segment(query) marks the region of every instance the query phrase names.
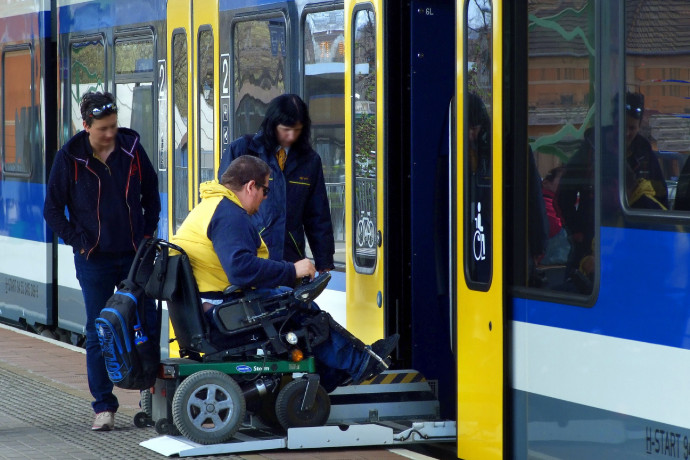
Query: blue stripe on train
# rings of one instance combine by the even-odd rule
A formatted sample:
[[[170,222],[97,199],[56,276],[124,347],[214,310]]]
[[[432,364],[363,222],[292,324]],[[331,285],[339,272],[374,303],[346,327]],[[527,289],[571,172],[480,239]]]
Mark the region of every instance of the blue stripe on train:
[[[111,2],[96,1],[77,3],[61,7],[59,11],[59,34],[95,30],[101,30],[115,26],[150,22],[155,21],[164,21],[166,17],[166,0],[148,0],[143,2],[139,0],[119,0]]]
[[[683,233],[602,227],[601,232],[601,282],[596,304],[590,308],[517,298],[513,300],[513,319],[519,321],[680,348],[690,349],[690,234]]]

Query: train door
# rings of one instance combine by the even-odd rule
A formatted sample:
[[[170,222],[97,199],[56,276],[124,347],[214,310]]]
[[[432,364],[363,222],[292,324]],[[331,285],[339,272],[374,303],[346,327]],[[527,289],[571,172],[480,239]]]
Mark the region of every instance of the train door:
[[[346,245],[347,277],[346,283],[347,327],[355,332],[360,339],[369,343],[381,338],[384,332],[384,308],[387,300],[384,296],[384,251],[383,238],[387,230],[384,226],[384,153],[383,116],[384,112],[383,83],[383,63],[381,10],[382,0],[372,2],[355,0],[346,3],[345,10],[345,63],[345,125],[346,169],[349,173],[345,188],[346,202],[345,225],[349,230],[345,232]]]
[[[458,442],[458,457],[470,459],[503,458],[504,330],[502,219],[502,101],[501,2],[467,0],[456,2],[457,35],[456,39],[457,67],[456,96],[456,137],[453,170],[455,238],[454,289],[457,312]]]

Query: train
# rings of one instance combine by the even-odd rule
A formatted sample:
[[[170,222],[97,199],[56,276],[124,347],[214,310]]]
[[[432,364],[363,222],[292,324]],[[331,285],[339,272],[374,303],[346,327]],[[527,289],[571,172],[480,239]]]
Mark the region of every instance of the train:
[[[687,212],[690,141],[690,10],[683,0],[527,0],[166,0],[8,0],[0,8],[0,152],[0,318],[4,322],[78,341],[84,330],[83,306],[70,248],[54,236],[41,217],[47,178],[55,151],[80,128],[79,97],[88,90],[111,91],[117,98],[120,124],[137,130],[158,174],[162,206],[158,237],[169,238],[198,200],[198,184],[212,178],[232,139],[257,130],[268,102],[280,93],[298,93],[308,104],[313,123],[312,142],[323,161],[335,237],[337,270],[319,303],[366,343],[395,332],[401,334],[394,365],[418,370],[437,389],[440,417],[457,421],[456,458],[690,458],[690,390],[685,380],[690,368],[690,216]]]

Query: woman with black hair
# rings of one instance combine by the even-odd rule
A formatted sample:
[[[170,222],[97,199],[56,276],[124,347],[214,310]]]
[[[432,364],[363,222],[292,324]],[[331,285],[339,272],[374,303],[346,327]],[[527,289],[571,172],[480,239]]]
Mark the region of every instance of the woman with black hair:
[[[330,211],[320,156],[313,149],[310,142],[311,122],[307,106],[299,96],[294,94],[284,94],[273,99],[269,104],[259,131],[254,135],[245,135],[235,140],[230,146],[229,153],[221,157],[218,173],[218,179],[236,157],[248,154],[256,156],[265,161],[271,168],[269,187],[271,192],[259,210],[251,219],[268,247],[270,259],[296,262],[305,258],[305,234],[313,255],[316,268],[320,273],[334,269],[333,260],[335,249]]]

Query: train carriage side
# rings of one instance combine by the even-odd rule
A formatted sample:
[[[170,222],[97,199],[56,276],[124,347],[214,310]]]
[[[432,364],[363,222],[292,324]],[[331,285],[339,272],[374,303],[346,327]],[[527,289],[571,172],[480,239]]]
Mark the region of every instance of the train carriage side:
[[[688,247],[688,105],[690,92],[688,68],[690,12],[686,2],[620,0],[613,2],[578,1],[482,2],[456,2],[458,26],[457,197],[456,271],[460,362],[458,455],[463,458],[644,458],[655,457],[686,458],[690,453],[688,369],[690,365]],[[493,284],[499,271],[504,275],[505,297],[475,303],[482,286],[472,282],[485,274],[476,255],[493,249]],[[477,99],[479,95],[492,130],[490,181],[482,181],[482,117],[476,118]],[[477,239],[479,206],[488,189],[494,205],[492,222],[481,209],[485,239]],[[491,340],[486,320],[504,311],[503,345]],[[462,348],[469,346],[485,353],[468,362]],[[491,373],[486,362],[502,356],[505,365]],[[495,420],[485,416],[486,407],[497,408]],[[493,55],[472,52],[483,48],[493,50]],[[503,88],[503,98],[497,98],[497,88]],[[492,80],[494,94],[486,93]],[[487,385],[475,375],[484,374]]]
[[[54,79],[55,53],[50,7],[41,1],[29,2],[8,2],[0,8],[0,72],[2,124],[0,128],[1,155],[0,182],[0,284],[0,314],[2,320],[40,330],[56,322],[55,303],[52,293],[53,275],[52,237],[42,218],[42,211],[47,173],[46,165],[55,143],[54,117],[55,105]]]
[[[58,144],[61,145],[83,128],[79,107],[80,98],[86,91],[109,91],[115,95],[118,107],[119,125],[134,128],[141,136],[141,141],[152,163],[158,172],[162,206],[158,236],[167,237],[167,124],[160,120],[166,120],[167,91],[166,70],[166,45],[165,0],[142,2],[128,0],[116,2],[85,1],[81,2],[57,1],[58,50],[60,69],[58,80],[59,96]],[[56,257],[57,301],[59,305],[58,326],[62,329],[80,334],[84,333],[84,308],[80,287],[75,275],[72,249],[61,241],[57,242]]]

